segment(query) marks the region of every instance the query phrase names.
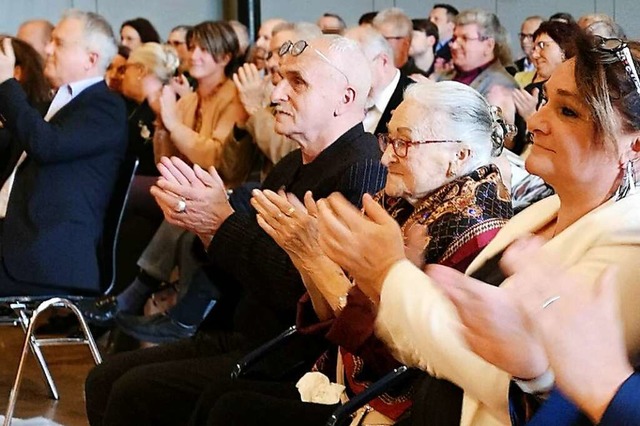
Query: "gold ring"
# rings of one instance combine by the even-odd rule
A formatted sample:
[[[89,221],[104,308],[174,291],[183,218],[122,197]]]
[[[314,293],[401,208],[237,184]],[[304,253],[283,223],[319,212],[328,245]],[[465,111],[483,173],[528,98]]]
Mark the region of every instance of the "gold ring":
[[[286,216],[288,217],[292,216],[292,215],[296,210],[293,206],[289,208],[285,213]]]

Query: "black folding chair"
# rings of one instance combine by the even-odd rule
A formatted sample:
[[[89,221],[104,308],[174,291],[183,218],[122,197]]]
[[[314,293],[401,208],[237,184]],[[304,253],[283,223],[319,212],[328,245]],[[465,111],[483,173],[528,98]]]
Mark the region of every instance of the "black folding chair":
[[[366,406],[370,401],[388,391],[393,386],[410,379],[415,378],[417,374],[422,374],[419,370],[404,366],[400,366],[390,372],[344,404],[337,408],[328,419],[326,425],[329,426],[339,426],[347,424],[352,420],[352,416],[362,407]],[[238,361],[231,372],[232,379],[238,379],[249,373],[255,366],[276,350],[281,348],[299,334],[296,326],[291,326],[273,339],[264,344],[248,354]]]

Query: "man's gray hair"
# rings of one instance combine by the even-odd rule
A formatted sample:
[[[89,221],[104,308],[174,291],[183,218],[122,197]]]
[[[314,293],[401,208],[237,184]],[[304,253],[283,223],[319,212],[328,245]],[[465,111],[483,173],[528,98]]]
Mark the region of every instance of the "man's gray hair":
[[[469,173],[479,167],[492,162],[493,142],[493,136],[497,129],[491,111],[491,106],[481,94],[469,86],[458,82],[448,81],[436,82],[423,82],[410,85],[404,93],[404,100],[415,102],[420,110],[420,120],[412,126],[420,139],[442,139],[461,140],[471,151],[470,161],[466,164],[467,170],[460,170],[460,175]],[[437,122],[437,129],[433,127]]]
[[[381,54],[386,54],[392,61],[395,55],[391,46],[381,33],[371,26],[359,26],[348,29],[345,33],[346,37],[357,41],[368,59],[372,60]]]
[[[117,53],[117,45],[111,25],[107,22],[105,18],[96,13],[83,11],[76,9],[69,9],[63,15],[61,20],[70,19],[76,19],[81,21],[84,25],[84,40],[88,50],[98,54],[98,68],[105,72],[114,57]]]
[[[377,14],[372,22],[374,27],[379,29],[382,26],[386,24],[392,24],[396,31],[395,35],[393,36],[412,37],[413,25],[411,19],[406,15],[402,9],[394,7],[392,8],[384,9]]]
[[[506,29],[504,28],[495,14],[482,9],[468,9],[461,12],[456,18],[455,24],[460,26],[476,24],[479,30],[480,36],[494,39],[495,43],[493,51],[494,57],[498,59],[503,66],[507,66],[512,64],[512,58],[508,35]]]

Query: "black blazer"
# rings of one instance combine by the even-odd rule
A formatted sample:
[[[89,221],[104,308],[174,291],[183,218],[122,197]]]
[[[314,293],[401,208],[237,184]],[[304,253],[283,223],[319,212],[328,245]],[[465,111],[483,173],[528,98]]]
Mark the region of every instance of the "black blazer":
[[[403,99],[403,95],[404,91],[408,85],[415,83],[416,82],[405,75],[401,73],[399,81],[385,109],[382,114],[378,123],[375,130],[375,134],[383,133],[387,133],[387,125],[391,118],[392,113],[395,108],[400,104]]]
[[[127,147],[126,109],[122,100],[110,91],[103,81],[87,88],[46,122],[38,111],[28,104],[25,93],[14,78],[0,84],[0,117],[6,132],[0,143],[0,176],[3,182],[13,169],[22,151],[27,152],[27,158],[18,168],[9,200],[0,244],[2,260],[7,271],[14,279],[59,288],[90,290],[99,290],[99,275],[96,253],[106,210],[117,175]]]

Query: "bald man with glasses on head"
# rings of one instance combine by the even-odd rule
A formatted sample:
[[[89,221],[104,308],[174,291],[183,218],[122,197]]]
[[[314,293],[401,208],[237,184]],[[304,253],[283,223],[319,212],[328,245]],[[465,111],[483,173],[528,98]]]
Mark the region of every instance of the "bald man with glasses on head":
[[[287,254],[258,224],[255,210],[243,211],[235,206],[249,201],[236,192],[229,199],[215,170],[192,169],[179,160],[164,158],[160,169],[164,176],[152,191],[169,222],[195,232],[203,242],[210,260],[207,272],[221,292],[221,296],[193,339],[115,356],[92,371],[86,382],[87,410],[91,425],[147,424],[166,425],[183,423],[197,408],[191,424],[205,424],[198,416],[207,414],[211,399],[231,386],[229,375],[232,366],[245,353],[295,322],[297,302],[305,291],[301,278]],[[384,184],[386,172],[380,163],[380,154],[375,137],[363,130],[362,121],[371,78],[367,61],[356,42],[337,36],[324,36],[310,40],[292,40],[283,47],[280,74],[284,77],[275,88],[271,99],[275,105],[275,130],[297,142],[300,148],[283,158],[265,179],[261,189],[275,191],[282,189],[301,200],[309,190],[317,200],[337,191],[359,206],[363,193],[378,191]],[[297,362],[302,356],[301,352],[291,352],[284,357]],[[140,338],[155,337],[144,333],[155,331],[140,328],[136,334]],[[266,375],[276,374],[267,368]]]

